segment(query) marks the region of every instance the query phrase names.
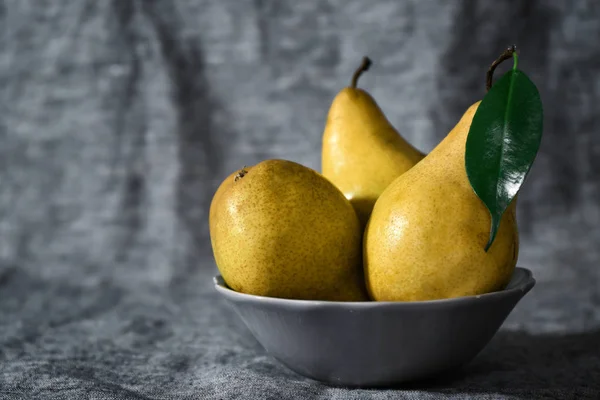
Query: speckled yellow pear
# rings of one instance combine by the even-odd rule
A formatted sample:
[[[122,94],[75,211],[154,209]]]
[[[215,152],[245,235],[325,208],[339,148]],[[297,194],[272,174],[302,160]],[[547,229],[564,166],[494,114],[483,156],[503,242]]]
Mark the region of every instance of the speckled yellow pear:
[[[281,160],[266,160],[252,167],[247,167],[227,177],[215,193],[210,207],[209,222],[211,243],[217,266],[226,283],[234,290],[249,294],[283,298],[346,301],[358,301],[367,300],[362,268],[361,247],[362,230],[354,209],[338,188],[316,171],[291,161]]]
[[[369,68],[370,60],[365,57],[362,64],[353,77],[351,86],[341,90],[334,99],[329,111],[322,141],[322,174],[339,187],[354,206],[363,224],[365,224],[378,197],[393,180],[411,168],[425,156],[405,140],[394,128],[371,95],[362,89],[356,87],[359,76]]]
[[[481,294],[502,289],[509,281],[515,267],[518,254],[519,243],[514,200],[504,214],[496,237],[489,251],[485,252],[490,230],[490,216],[486,207],[477,196],[470,185],[465,168],[465,145],[471,122],[478,106],[479,101],[468,109],[458,123],[443,141],[417,165],[394,181],[381,195],[375,205],[364,235],[364,265],[368,291],[372,298],[379,301],[413,301],[439,299]]]

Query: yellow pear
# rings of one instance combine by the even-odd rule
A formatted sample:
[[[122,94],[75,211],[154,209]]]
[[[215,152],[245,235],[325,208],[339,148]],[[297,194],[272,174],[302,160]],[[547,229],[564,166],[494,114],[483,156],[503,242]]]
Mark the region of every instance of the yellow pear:
[[[479,101],[469,108],[458,123],[443,141],[417,165],[394,181],[378,199],[364,234],[364,265],[368,291],[372,299],[380,301],[413,301],[439,299],[481,294],[502,289],[507,285],[515,267],[518,254],[518,235],[514,200],[503,215],[496,238],[488,252],[484,250],[489,237],[491,220],[488,210],[470,186],[465,167],[465,145],[471,122],[478,106]]]
[[[363,63],[355,73],[350,87],[343,88],[334,99],[329,111],[322,141],[322,174],[340,188],[356,210],[364,226],[378,197],[393,180],[411,168],[425,156],[411,145],[395,130],[371,95],[365,91],[356,87],[359,76],[370,67],[370,60],[365,57]]]
[[[266,160],[252,167],[247,167],[227,177],[215,193],[210,207],[209,222],[211,243],[217,266],[225,282],[234,290],[248,294],[284,298],[343,301],[357,301],[368,300],[362,270],[361,227],[354,209],[338,188],[316,171],[291,161],[281,160]]]

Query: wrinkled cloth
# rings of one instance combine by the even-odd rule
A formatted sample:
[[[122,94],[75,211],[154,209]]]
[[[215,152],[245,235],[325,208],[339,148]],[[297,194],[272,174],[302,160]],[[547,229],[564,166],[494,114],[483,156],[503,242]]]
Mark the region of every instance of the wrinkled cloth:
[[[600,58],[600,5],[592,1],[392,1],[333,0],[308,2],[211,0],[66,0],[62,1],[6,0],[0,3],[0,90],[2,97],[0,132],[0,399],[267,399],[600,398],[600,118],[598,114]],[[437,378],[382,390],[334,388],[296,375],[269,357],[211,285],[216,271],[208,237],[207,210],[216,187],[232,171],[267,158],[286,158],[319,170],[321,137],[331,99],[348,81],[364,54],[375,62],[358,84],[373,94],[392,123],[415,146],[427,153],[444,137],[468,107],[484,95],[486,67],[513,42],[520,48],[520,66],[538,86],[544,103],[544,136],[538,158],[519,196],[518,213],[521,242],[519,265],[532,269],[538,284],[520,303],[488,347],[469,365]]]
[[[0,313],[1,351],[0,398],[79,399],[83,398],[106,399],[355,399],[487,398],[556,398],[597,399],[600,392],[600,332],[598,328],[568,333],[551,332],[554,309],[576,308],[575,303],[565,307],[555,295],[561,288],[541,283],[527,296],[510,317],[503,329],[474,361],[463,368],[435,378],[387,389],[350,389],[330,387],[295,374],[269,356],[256,341],[230,307],[215,294],[208,274],[199,274],[194,282],[167,287],[127,290],[105,280],[88,286],[41,280],[13,269],[2,281]],[[530,333],[539,326],[548,326],[549,332]],[[582,295],[570,301],[586,303]]]

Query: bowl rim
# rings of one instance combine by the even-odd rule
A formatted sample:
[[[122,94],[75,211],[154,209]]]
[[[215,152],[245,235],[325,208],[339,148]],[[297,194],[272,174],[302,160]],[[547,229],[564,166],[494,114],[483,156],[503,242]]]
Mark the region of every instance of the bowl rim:
[[[233,300],[240,301],[249,301],[261,303],[267,305],[284,305],[298,307],[325,307],[336,306],[340,307],[361,309],[384,306],[407,307],[422,307],[446,305],[457,305],[469,302],[482,300],[501,299],[517,295],[521,297],[531,290],[536,283],[531,270],[521,267],[515,267],[509,286],[512,282],[512,287],[493,292],[477,295],[464,296],[444,299],[413,301],[336,301],[292,299],[255,295],[238,292],[226,286],[225,282],[220,274],[213,277],[213,282],[217,291]]]

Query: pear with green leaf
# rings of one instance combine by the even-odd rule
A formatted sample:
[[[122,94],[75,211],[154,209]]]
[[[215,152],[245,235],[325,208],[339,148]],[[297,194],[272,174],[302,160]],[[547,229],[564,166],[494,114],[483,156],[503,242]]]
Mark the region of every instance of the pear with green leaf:
[[[356,86],[361,74],[369,68],[371,62],[366,56],[361,65],[354,74],[351,85],[341,90],[332,102],[323,135],[322,148],[322,174],[337,186],[351,202],[364,226],[378,197],[393,180],[411,168],[425,156],[406,141],[394,128],[370,94]]]
[[[363,260],[368,291],[372,299],[380,301],[420,301],[482,294],[503,289],[509,281],[516,265],[519,249],[519,240],[516,216],[516,192],[533,161],[541,135],[541,104],[537,90],[524,74],[515,68],[500,79],[482,100],[469,107],[457,124],[440,144],[418,164],[393,182],[378,199],[366,228],[363,241]]]

